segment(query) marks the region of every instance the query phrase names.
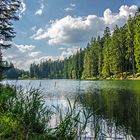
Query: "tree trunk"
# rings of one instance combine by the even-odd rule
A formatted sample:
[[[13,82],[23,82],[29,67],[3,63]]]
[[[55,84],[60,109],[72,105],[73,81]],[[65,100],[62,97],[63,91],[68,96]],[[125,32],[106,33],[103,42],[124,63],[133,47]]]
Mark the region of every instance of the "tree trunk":
[[[2,55],[1,46],[0,48],[0,82],[2,79],[2,70],[3,72],[2,67]]]
[[[136,77],[135,72],[135,60],[133,55],[132,60],[132,65],[133,77],[134,79]]]

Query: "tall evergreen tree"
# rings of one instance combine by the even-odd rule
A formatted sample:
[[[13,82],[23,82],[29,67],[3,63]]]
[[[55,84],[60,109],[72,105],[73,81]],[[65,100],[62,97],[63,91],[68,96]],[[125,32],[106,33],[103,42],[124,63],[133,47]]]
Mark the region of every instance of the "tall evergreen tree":
[[[78,79],[81,79],[82,78],[83,66],[84,52],[81,48],[78,54],[78,71],[79,69],[78,75]]]
[[[90,50],[91,56],[91,60],[92,58],[91,64],[92,68],[91,70],[92,74],[91,72],[91,77],[96,77],[97,79],[98,73],[98,65],[99,57],[98,59],[99,51],[99,47],[98,40],[94,39],[94,40],[91,45],[91,52]]]
[[[3,49],[7,49],[12,46],[11,45],[12,38],[14,38],[16,34],[14,31],[14,26],[13,28],[12,20],[18,20],[17,12],[19,9],[20,5],[20,1],[18,0],[1,0],[0,3],[0,79],[2,79],[2,74],[3,70],[7,67],[4,66],[4,61],[2,59],[2,51]]]
[[[111,35],[109,27],[106,27],[105,32],[104,30],[103,41],[104,41],[103,46],[103,67],[102,72],[104,77],[110,77],[111,76],[110,65],[111,59],[110,58],[112,49],[111,51]]]
[[[134,50],[135,48],[134,52],[136,64],[137,72],[139,72],[140,74],[140,11],[138,11],[136,15],[135,22],[136,20],[135,25],[135,30],[134,45]]]
[[[120,57],[121,61],[120,60],[121,65],[120,63],[121,67],[122,77],[126,76],[124,77],[126,77],[127,74],[129,61],[127,55],[128,51],[127,50],[126,42],[127,38],[127,33],[126,35],[127,31],[127,25],[125,24],[124,26],[120,28],[120,39],[119,37],[120,41],[120,45],[121,55]],[[126,75],[123,74],[123,72],[126,72]]]
[[[129,60],[129,71],[132,71],[133,75],[134,78],[135,76],[135,63],[134,48],[134,20],[130,15],[129,18],[127,26],[127,40],[126,44],[128,51],[128,56],[127,56]]]
[[[91,65],[90,60],[91,62],[90,53],[90,45],[88,42],[87,47],[84,51],[84,55],[83,66],[83,70],[84,68],[82,75],[82,79],[86,79],[91,77],[91,67],[90,63]]]
[[[121,33],[119,28],[118,27],[117,25],[116,28],[115,27],[114,32],[111,38],[111,50],[110,61],[111,59],[110,64],[110,70],[112,74],[113,72],[113,75],[119,73],[123,72],[121,70]]]
[[[97,40],[98,52],[98,68],[99,78],[102,78],[102,74],[103,60],[103,39],[99,38],[101,37],[99,35]]]

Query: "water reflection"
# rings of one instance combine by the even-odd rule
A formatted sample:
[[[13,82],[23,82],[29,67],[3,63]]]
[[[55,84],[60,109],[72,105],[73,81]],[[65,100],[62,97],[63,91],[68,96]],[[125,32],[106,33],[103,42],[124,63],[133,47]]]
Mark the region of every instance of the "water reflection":
[[[60,108],[64,113],[68,106],[67,97],[70,99],[72,104],[74,103],[75,97],[78,98],[77,110],[85,110],[86,114],[90,115],[86,129],[83,135],[83,140],[85,137],[89,137],[89,139],[109,140],[109,139],[114,140],[139,140],[140,138],[140,81],[87,81],[65,80],[40,80],[30,81],[23,80],[19,81],[8,81],[8,83],[12,84],[21,85],[24,87],[29,86],[38,88],[40,84],[46,97],[46,104],[52,106]],[[55,115],[52,121],[52,125],[56,125],[59,120],[58,114]],[[81,122],[83,118],[83,114],[81,114]]]
[[[82,105],[93,113],[92,122],[90,123],[94,125],[93,130],[94,128],[94,132],[97,136],[96,137],[100,138],[102,137],[107,138],[109,137],[113,139],[140,139],[140,95],[138,91],[139,90],[133,90],[113,88],[105,88],[101,89],[97,88],[97,89],[90,90],[89,92],[85,94],[79,95],[79,100],[81,104]]]

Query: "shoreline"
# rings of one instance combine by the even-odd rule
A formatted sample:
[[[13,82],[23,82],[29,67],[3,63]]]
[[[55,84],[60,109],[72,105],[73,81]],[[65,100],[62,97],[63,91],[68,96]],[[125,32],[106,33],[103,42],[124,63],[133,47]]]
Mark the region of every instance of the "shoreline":
[[[75,80],[88,81],[109,81],[111,80],[114,81],[112,80],[116,81],[121,80],[119,81],[132,80],[140,80],[140,77],[135,77],[137,78],[104,78],[106,79],[100,78],[101,79],[97,78],[93,78],[79,79],[69,79],[59,78],[61,79],[57,78],[49,78],[51,79],[45,78],[24,78],[22,79],[23,78],[15,79],[10,79],[6,78],[2,80]]]

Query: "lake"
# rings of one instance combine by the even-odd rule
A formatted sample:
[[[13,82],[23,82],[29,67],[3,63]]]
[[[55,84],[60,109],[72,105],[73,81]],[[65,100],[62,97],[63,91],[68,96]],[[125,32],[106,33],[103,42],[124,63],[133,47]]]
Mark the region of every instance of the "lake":
[[[140,81],[89,81],[67,80],[17,80],[19,81],[11,80],[3,81],[3,83],[8,83],[14,85],[18,85],[16,86],[22,85],[24,88],[29,87],[41,88],[45,96],[46,104],[50,106],[57,106],[63,110],[67,110],[68,104],[67,98],[69,98],[72,104],[77,97],[78,99],[78,108],[84,108],[87,112],[93,114],[90,118],[83,137],[91,138],[95,137],[95,133],[97,135],[97,139],[102,140],[110,140],[108,139],[115,140],[119,139],[126,140],[140,140]]]

